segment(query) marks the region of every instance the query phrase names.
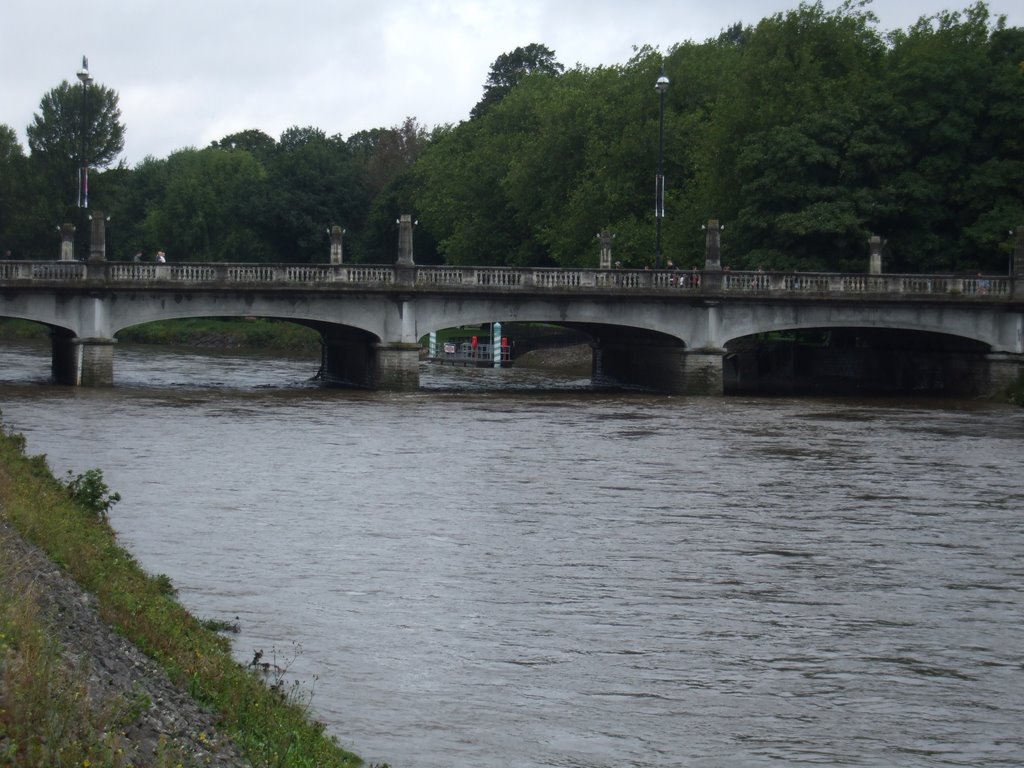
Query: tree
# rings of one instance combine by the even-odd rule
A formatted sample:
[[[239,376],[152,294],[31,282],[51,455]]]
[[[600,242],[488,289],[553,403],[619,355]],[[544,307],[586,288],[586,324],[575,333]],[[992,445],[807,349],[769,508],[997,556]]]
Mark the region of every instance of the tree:
[[[24,174],[25,159],[15,131],[7,125],[0,124],[0,258],[7,258],[7,251],[14,253],[19,250],[16,232],[19,219],[23,218],[22,204],[24,200],[21,184]]]
[[[542,44],[533,43],[525,47],[519,47],[509,53],[503,54],[494,61],[484,87],[484,96],[471,111],[471,118],[478,118],[501,100],[529,74],[538,74],[552,76],[560,75],[564,70],[564,66],[556,61],[554,52]]]
[[[66,80],[46,94],[40,102],[40,112],[34,115],[32,123],[27,127],[28,144],[32,155],[40,157],[63,178],[74,178],[76,170],[84,165],[101,169],[111,165],[123,149],[125,132],[116,92],[100,84],[91,81],[85,85],[73,86]]]
[[[383,191],[391,181],[404,171],[413,165],[429,141],[429,135],[425,127],[421,125],[412,117],[407,117],[402,125],[391,128],[380,128],[359,132],[350,136],[346,143],[357,161],[364,163],[366,187],[373,196]]]
[[[268,261],[269,252],[257,228],[262,223],[254,220],[253,198],[259,194],[266,176],[264,167],[248,152],[233,152],[210,147],[203,150],[185,149],[172,154],[167,160],[146,163],[145,172],[155,183],[148,199],[145,222],[136,238],[151,249],[162,248],[175,260],[206,261]]]
[[[906,32],[893,35],[885,88],[891,95],[893,108],[884,114],[901,140],[902,155],[887,171],[883,187],[889,215],[879,227],[888,238],[894,269],[912,271],[1006,269],[1007,232],[1024,213],[1024,143],[1020,138],[1020,122],[1024,117],[1024,31],[1005,28],[1005,18],[992,25],[985,3],[977,3],[961,13],[946,12],[920,20]]]
[[[308,262],[326,260],[330,252],[325,230],[335,224],[349,228],[352,223],[363,218],[369,204],[352,153],[344,140],[338,136],[326,136],[321,129],[295,126],[285,130],[280,137],[277,150],[267,164],[266,192],[259,215],[264,236],[271,248],[275,261]]]
[[[864,191],[877,181],[866,170],[884,154],[884,132],[866,130],[872,115],[865,109],[884,68],[884,43],[873,27],[874,17],[849,2],[830,12],[818,2],[762,20],[738,47],[726,41],[739,54],[742,65],[724,85],[701,140],[702,192],[717,205],[709,214],[730,224],[730,240],[738,252],[734,266],[775,268],[834,269],[863,264],[873,196]]]
[[[263,131],[256,129],[249,129],[227,135],[219,141],[211,143],[211,146],[224,150],[243,150],[251,153],[260,160],[264,161],[272,154],[276,147],[276,143],[274,139]]]

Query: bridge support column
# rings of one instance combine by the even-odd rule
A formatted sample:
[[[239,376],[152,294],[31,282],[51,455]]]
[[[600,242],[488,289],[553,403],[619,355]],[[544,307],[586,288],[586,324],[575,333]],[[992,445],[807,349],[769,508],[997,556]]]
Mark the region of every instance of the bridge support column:
[[[595,345],[591,376],[595,385],[608,384],[649,388],[669,394],[721,396],[724,392],[722,366],[725,350],[712,349],[688,350],[681,346],[665,344],[627,344],[600,342]]]
[[[418,344],[389,344],[376,346],[376,362],[374,376],[374,388],[392,391],[412,391],[419,388],[419,358],[420,348]]]
[[[99,387],[111,386],[113,382],[113,348],[116,341],[109,339],[86,339],[70,337],[54,336],[51,345],[51,366],[52,376],[55,383],[68,386]]]
[[[987,391],[982,393],[990,396],[999,394],[1015,383],[1024,373],[1024,354],[1004,353],[987,353],[986,358],[988,364]]]
[[[725,350],[719,349],[696,349],[684,351],[684,385],[683,394],[689,395],[720,396],[724,395],[723,366]]]

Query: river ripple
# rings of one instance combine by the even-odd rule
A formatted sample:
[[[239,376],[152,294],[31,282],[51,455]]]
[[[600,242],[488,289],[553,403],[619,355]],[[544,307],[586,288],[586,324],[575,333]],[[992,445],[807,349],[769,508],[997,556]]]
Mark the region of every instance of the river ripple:
[[[424,390],[409,394],[326,391],[305,384],[311,362],[117,348],[116,389],[78,390],[36,385],[46,364],[36,351],[4,348],[0,401],[6,425],[27,435],[30,452],[46,454],[57,475],[98,466],[124,498],[111,515],[120,537],[150,572],[169,574],[194,614],[241,621],[235,652],[245,662],[260,648],[313,691],[313,708],[363,758],[404,767],[853,765],[862,766],[1024,765],[1024,676],[1022,672],[1024,411],[974,402],[684,398],[582,391],[581,384],[515,372],[424,369]]]

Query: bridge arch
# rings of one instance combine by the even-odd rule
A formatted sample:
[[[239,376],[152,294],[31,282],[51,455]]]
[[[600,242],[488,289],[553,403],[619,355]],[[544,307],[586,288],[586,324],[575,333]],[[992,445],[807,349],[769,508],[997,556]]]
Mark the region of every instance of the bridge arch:
[[[768,304],[738,304],[722,311],[723,320],[719,337],[722,347],[742,337],[773,332],[848,328],[914,331],[959,337],[987,345],[991,351],[1015,351],[1017,340],[1007,333],[1005,324],[999,318],[952,306],[908,303],[867,306],[857,303],[834,305],[790,303]]]
[[[623,302],[620,296],[590,297],[584,302],[573,296],[500,296],[422,296],[416,304],[417,328],[421,338],[430,332],[455,327],[474,327],[497,322],[502,324],[541,323],[577,330],[590,337],[592,349],[592,379],[596,385],[636,387],[671,392],[683,392],[695,387],[708,388],[707,377],[720,383],[721,351],[717,350],[709,359],[696,359],[686,337],[705,337],[706,331],[697,311],[681,311],[678,302],[663,301],[644,306]],[[721,385],[712,383],[712,389]]]

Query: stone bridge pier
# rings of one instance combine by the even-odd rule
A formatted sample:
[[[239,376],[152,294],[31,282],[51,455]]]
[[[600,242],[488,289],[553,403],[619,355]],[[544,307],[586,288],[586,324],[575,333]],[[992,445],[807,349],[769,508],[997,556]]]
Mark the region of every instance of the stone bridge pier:
[[[632,338],[619,340],[598,338],[593,344],[592,379],[595,386],[610,385],[648,389],[670,394],[719,396],[723,394],[723,367],[724,349],[689,349],[677,341],[669,342],[658,340]]]
[[[116,342],[112,339],[73,337],[53,331],[51,338],[51,366],[52,378],[56,384],[68,386],[101,387],[113,385],[113,349]]]
[[[413,391],[419,388],[419,345],[414,343],[398,343],[384,344],[364,339],[325,338],[322,342],[322,351],[320,377],[326,381],[352,386],[393,391]]]

